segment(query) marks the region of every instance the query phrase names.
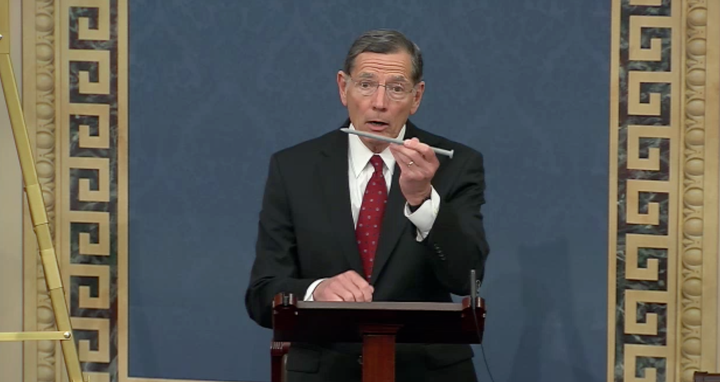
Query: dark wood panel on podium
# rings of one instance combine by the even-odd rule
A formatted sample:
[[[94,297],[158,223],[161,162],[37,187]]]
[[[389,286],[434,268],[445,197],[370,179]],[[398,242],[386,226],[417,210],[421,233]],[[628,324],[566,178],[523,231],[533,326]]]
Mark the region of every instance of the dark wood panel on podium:
[[[281,363],[278,358],[287,348],[283,343],[301,342],[318,343],[362,343],[362,364],[363,382],[394,382],[395,372],[395,343],[406,343],[478,344],[482,341],[486,312],[484,300],[478,297],[474,307],[470,297],[463,299],[462,303],[388,302],[355,303],[347,302],[299,302],[292,294],[276,295],[273,306],[273,361],[272,382],[281,382]]]
[[[714,373],[702,372],[698,371],[694,373],[694,382],[720,382],[720,374]]]

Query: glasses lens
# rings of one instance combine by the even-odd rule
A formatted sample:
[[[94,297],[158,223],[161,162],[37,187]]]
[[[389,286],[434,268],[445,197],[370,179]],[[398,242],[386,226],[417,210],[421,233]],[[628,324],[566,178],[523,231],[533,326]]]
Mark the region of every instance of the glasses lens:
[[[408,92],[405,85],[401,83],[391,83],[386,85],[386,91],[389,97],[395,100],[399,100],[404,99]]]
[[[409,93],[408,89],[409,85],[401,83],[387,83],[386,85],[382,85],[388,97],[393,100],[403,100]],[[380,85],[378,81],[368,80],[360,80],[358,81],[352,80],[357,91],[364,96],[372,96],[377,90]]]
[[[375,81],[366,80],[362,80],[355,83],[356,87],[360,93],[367,96],[370,95],[374,94],[379,84]]]

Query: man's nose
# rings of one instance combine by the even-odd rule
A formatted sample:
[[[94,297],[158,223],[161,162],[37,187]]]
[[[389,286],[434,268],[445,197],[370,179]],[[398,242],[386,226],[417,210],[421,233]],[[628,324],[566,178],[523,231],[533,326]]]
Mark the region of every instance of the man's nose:
[[[387,109],[386,108],[387,97],[385,85],[379,85],[373,97],[373,101],[372,105],[374,109],[381,110]]]

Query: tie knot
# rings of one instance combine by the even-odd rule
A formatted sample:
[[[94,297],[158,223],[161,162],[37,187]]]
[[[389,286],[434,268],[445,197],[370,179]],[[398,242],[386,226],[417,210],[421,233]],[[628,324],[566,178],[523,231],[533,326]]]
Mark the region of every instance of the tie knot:
[[[370,160],[370,162],[373,166],[375,170],[376,171],[382,173],[383,167],[383,162],[382,158],[378,155],[373,155]]]

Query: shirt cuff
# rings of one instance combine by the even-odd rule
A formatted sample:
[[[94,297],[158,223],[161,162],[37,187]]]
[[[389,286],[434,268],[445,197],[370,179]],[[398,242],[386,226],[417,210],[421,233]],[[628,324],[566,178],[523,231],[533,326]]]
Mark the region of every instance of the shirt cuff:
[[[440,198],[434,186],[431,191],[431,198],[423,203],[413,212],[411,211],[408,203],[406,202],[404,211],[405,215],[416,227],[417,232],[416,239],[419,242],[423,241],[428,235],[433,226],[439,212],[440,202]]]
[[[313,295],[314,291],[319,284],[326,279],[322,278],[324,279],[319,279],[313,282],[308,288],[304,297],[303,301],[314,301],[314,297]]]

